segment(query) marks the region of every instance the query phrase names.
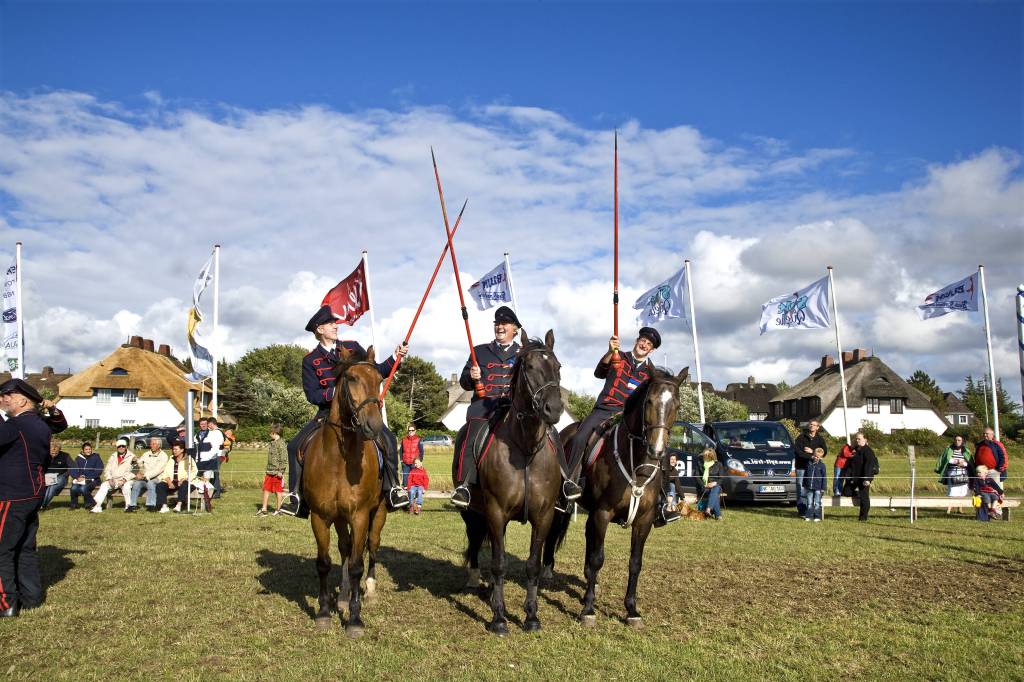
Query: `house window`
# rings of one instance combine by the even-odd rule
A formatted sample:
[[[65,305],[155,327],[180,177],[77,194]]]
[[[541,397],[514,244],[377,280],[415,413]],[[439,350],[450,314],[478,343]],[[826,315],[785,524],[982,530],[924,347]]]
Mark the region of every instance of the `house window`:
[[[121,422],[121,427],[130,427],[135,425],[136,424],[136,420],[132,419],[122,419]]]
[[[109,404],[111,401],[111,393],[110,389],[99,388],[95,390],[96,403],[101,404]]]
[[[86,419],[85,424],[86,428],[100,428],[100,419]]]
[[[875,398],[867,398],[867,414],[880,414],[879,399]]]
[[[126,403],[136,403],[138,396],[138,389],[124,389],[123,401]]]
[[[904,411],[904,400],[901,398],[894,398],[890,400],[890,413],[895,414],[902,414]]]
[[[116,367],[110,371],[110,375],[117,376],[126,376],[129,372],[125,369],[120,367]]]
[[[962,414],[961,415],[957,415],[958,422],[960,425],[964,425],[968,424],[968,415]]]

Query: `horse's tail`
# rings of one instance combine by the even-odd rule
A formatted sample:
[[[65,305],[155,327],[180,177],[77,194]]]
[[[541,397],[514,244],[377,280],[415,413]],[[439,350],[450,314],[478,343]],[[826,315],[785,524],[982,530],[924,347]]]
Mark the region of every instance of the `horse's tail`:
[[[544,561],[545,565],[552,565],[555,553],[561,548],[567,534],[571,521],[571,514],[558,511],[555,511],[553,520],[547,537],[545,542]]]

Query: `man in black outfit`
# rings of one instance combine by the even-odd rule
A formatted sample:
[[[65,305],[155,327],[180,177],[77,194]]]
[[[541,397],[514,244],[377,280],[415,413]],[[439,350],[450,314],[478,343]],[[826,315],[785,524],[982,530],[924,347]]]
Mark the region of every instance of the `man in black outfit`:
[[[848,461],[844,470],[844,474],[851,486],[853,497],[857,499],[860,507],[859,521],[867,521],[870,509],[870,488],[872,480],[879,470],[879,464],[876,456],[868,444],[866,437],[862,432],[857,432],[854,438],[855,445],[854,454]]]
[[[798,493],[797,511],[800,516],[804,515],[806,510],[801,492],[803,488],[803,478],[816,448],[821,448],[827,455],[827,445],[825,440],[819,432],[820,424],[817,420],[811,420],[805,430],[795,439],[794,446],[796,453],[795,467],[796,471],[796,486]]]

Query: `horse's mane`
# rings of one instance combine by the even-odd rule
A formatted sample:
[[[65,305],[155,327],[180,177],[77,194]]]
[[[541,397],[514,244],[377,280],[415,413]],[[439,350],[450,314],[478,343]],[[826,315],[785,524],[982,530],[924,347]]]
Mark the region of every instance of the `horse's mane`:
[[[345,348],[345,352],[349,357],[344,360],[340,359],[343,356],[339,353],[339,360],[334,369],[334,376],[337,380],[347,370],[354,365],[368,360],[368,355],[365,350],[353,348]]]
[[[658,367],[654,367],[651,372],[650,376],[631,393],[624,403],[623,414],[629,414],[640,406],[646,398],[647,393],[654,381],[662,379],[671,380],[675,379],[674,375],[665,368]]]

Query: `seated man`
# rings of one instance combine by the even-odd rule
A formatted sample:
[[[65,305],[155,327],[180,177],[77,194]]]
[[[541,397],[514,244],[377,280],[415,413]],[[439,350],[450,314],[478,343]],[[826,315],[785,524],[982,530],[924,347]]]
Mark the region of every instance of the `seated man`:
[[[53,482],[48,484],[44,494],[41,510],[47,509],[53,498],[66,487],[69,476],[69,471],[72,465],[69,454],[61,450],[61,442],[56,439],[51,439],[50,450],[50,459],[46,471],[47,478],[52,478]]]
[[[159,513],[167,513],[171,511],[166,504],[170,493],[176,493],[177,503],[173,510],[176,514],[186,507],[190,486],[198,489],[197,474],[197,465],[186,456],[184,440],[176,440],[171,445],[172,456],[167,460],[156,487],[156,504],[159,508]],[[201,486],[205,489],[205,482]]]
[[[94,452],[91,443],[84,442],[81,447],[81,451],[76,457],[69,470],[69,474],[71,481],[71,500],[70,509],[74,510],[79,507],[78,501],[79,497],[83,498],[84,508],[91,508],[96,505],[92,493],[99,485],[99,480],[103,470],[103,462],[99,455]]]
[[[138,496],[144,487],[146,490],[146,503],[147,511],[153,512],[157,511],[157,487],[160,477],[163,473],[168,460],[167,454],[161,448],[163,438],[159,436],[154,436],[149,439],[149,450],[137,460],[138,471],[132,485],[132,493],[130,502],[126,511],[135,511],[137,507]]]
[[[119,439],[116,444],[116,451],[109,458],[101,476],[102,481],[95,498],[95,505],[89,510],[93,513],[103,513],[102,505],[108,493],[114,489],[120,489],[124,498],[126,511],[129,511],[131,496],[132,483],[135,477],[133,471],[134,455],[128,451],[128,441],[124,439]]]

